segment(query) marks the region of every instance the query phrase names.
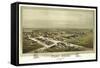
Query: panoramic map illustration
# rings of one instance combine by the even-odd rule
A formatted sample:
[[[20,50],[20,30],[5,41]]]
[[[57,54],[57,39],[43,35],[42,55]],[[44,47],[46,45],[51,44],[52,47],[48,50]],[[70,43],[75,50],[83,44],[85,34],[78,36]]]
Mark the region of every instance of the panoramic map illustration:
[[[51,8],[46,8],[26,7],[22,7],[21,11],[22,13],[22,45],[22,52],[25,53],[41,53],[58,52],[69,52],[82,51],[86,51],[93,50],[94,46],[94,10],[90,10],[84,9],[85,10],[77,9],[61,9],[55,8],[57,9]]]

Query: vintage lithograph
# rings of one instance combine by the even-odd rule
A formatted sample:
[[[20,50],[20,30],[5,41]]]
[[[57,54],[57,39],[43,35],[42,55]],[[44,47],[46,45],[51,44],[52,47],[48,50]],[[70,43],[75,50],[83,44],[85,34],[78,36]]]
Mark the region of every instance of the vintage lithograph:
[[[69,7],[51,6],[35,5],[19,4],[19,62],[20,64],[29,63],[34,63],[49,62],[53,62],[68,61],[72,61],[87,60],[96,59],[96,10],[95,8],[91,8]]]

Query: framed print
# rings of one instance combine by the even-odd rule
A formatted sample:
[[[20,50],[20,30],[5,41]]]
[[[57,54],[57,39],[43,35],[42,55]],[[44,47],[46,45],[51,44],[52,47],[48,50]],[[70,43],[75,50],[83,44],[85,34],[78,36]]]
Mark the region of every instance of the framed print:
[[[79,62],[93,61],[97,61],[97,7],[95,6],[87,6],[69,5],[53,4],[35,3],[20,2],[16,2],[11,4],[11,64],[18,66],[21,65],[48,64],[60,63]]]

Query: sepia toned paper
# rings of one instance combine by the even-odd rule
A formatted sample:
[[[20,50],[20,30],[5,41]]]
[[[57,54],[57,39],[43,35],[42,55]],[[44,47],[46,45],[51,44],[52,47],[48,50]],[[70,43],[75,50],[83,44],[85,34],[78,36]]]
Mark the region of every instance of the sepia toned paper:
[[[37,6],[33,6],[21,5],[19,9],[20,15],[19,14],[20,22],[19,20],[20,24],[19,31],[20,31],[19,36],[20,34],[19,41],[20,39],[19,52],[20,62],[22,63],[35,62],[33,63],[39,62],[43,62],[62,61],[66,60],[67,61],[81,60],[92,59],[90,58],[95,59],[96,49],[96,24],[96,11],[95,9],[87,8],[67,8],[51,7]]]

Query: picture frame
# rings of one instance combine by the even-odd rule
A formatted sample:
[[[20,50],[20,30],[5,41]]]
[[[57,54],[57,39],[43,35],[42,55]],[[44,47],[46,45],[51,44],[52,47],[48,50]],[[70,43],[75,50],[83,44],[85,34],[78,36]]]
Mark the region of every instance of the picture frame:
[[[16,65],[14,66],[31,65],[48,64],[65,63],[84,62],[93,61],[97,61],[97,7],[95,6],[89,6],[71,5],[56,4],[38,3],[20,2],[15,2],[11,4],[11,64]]]

